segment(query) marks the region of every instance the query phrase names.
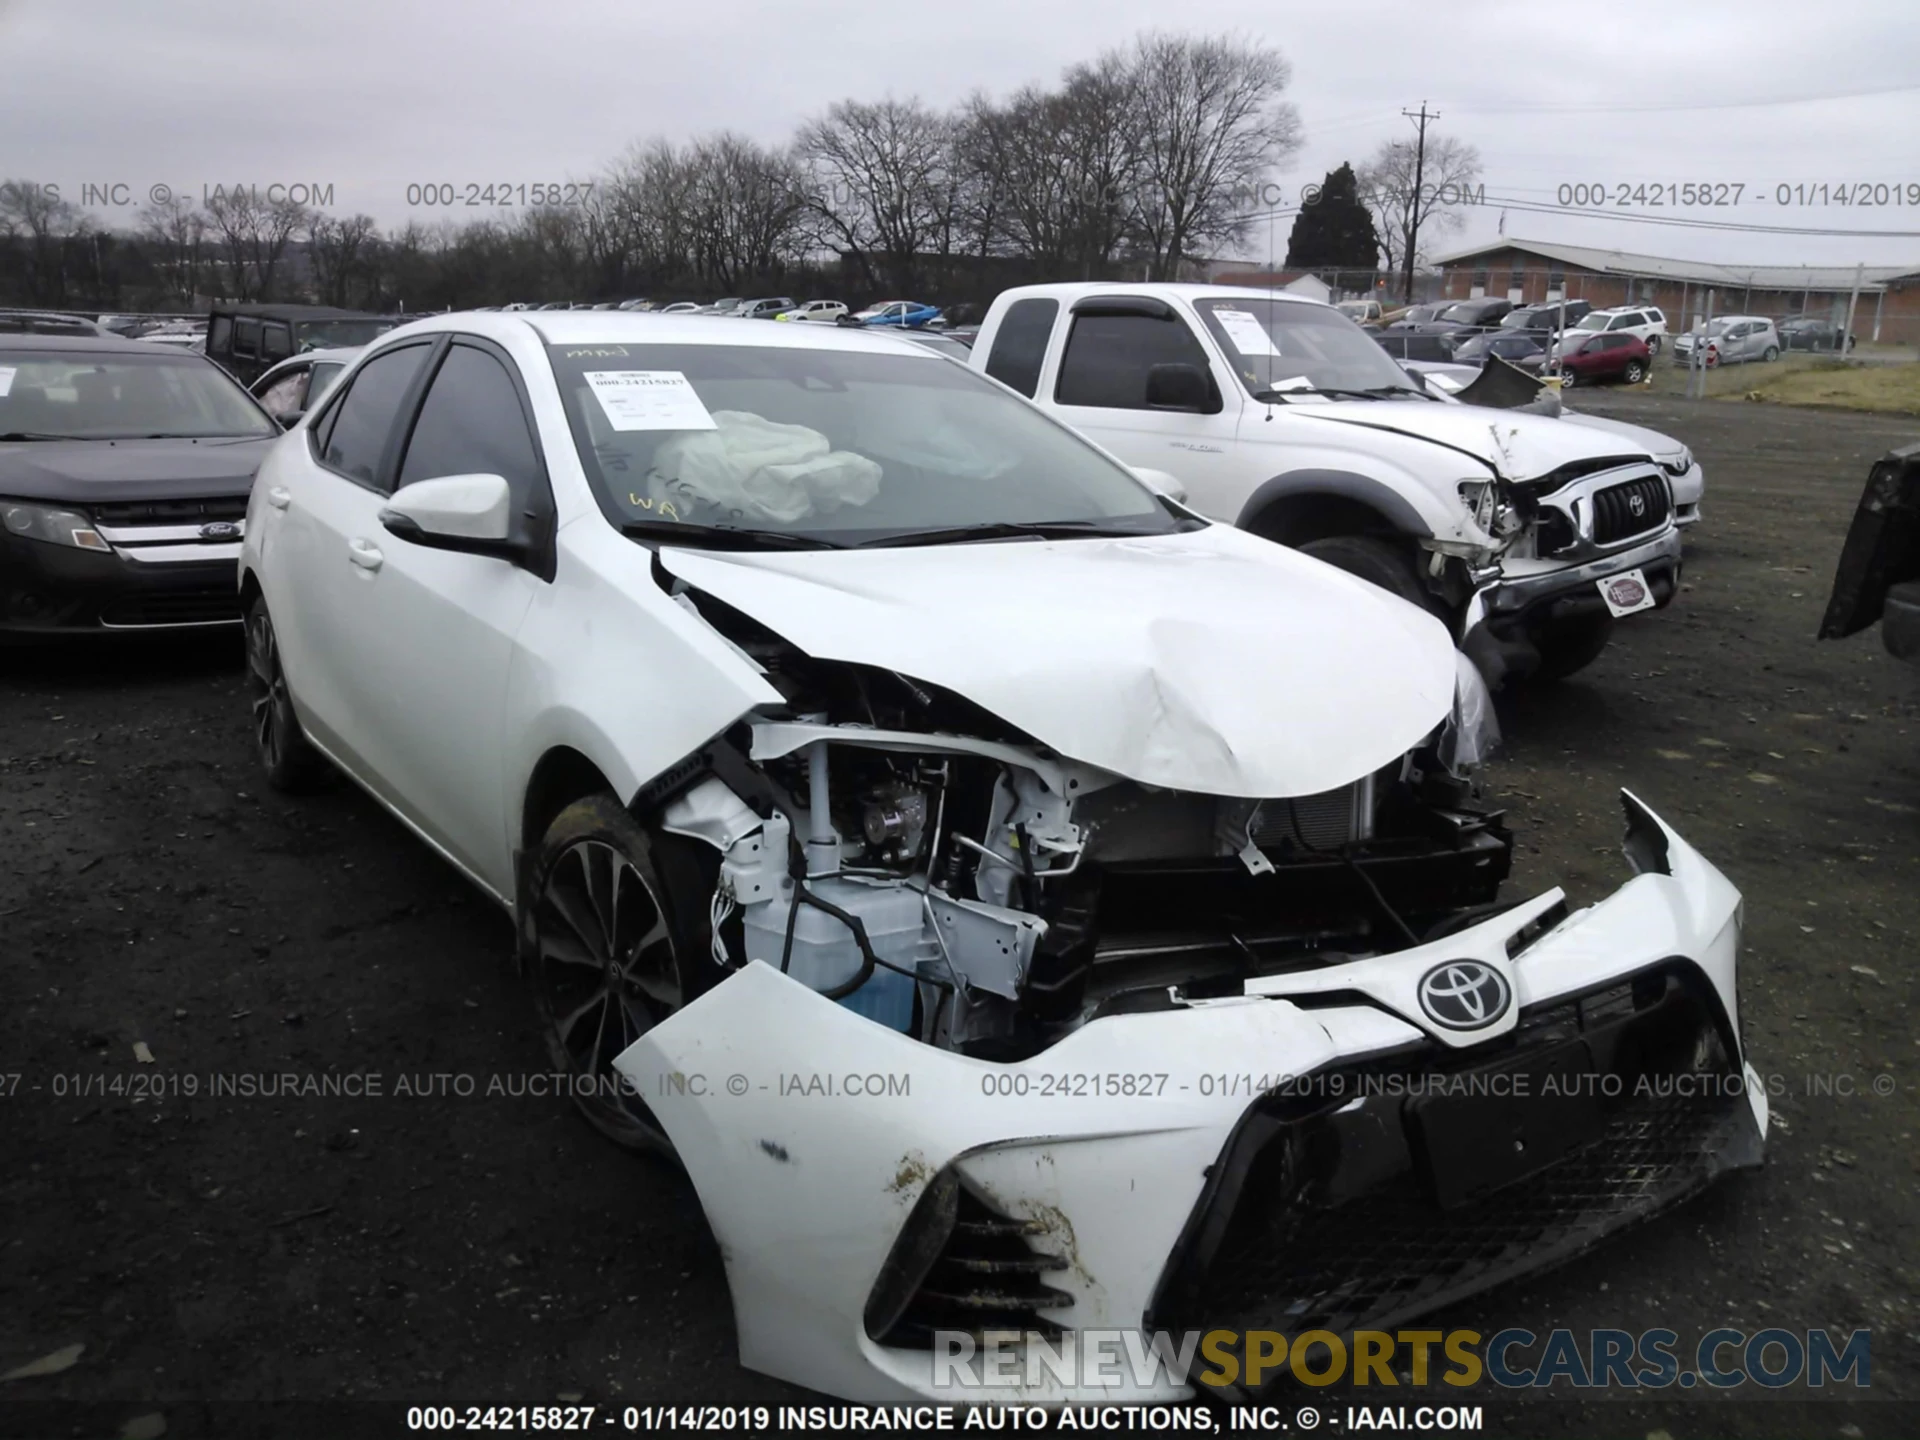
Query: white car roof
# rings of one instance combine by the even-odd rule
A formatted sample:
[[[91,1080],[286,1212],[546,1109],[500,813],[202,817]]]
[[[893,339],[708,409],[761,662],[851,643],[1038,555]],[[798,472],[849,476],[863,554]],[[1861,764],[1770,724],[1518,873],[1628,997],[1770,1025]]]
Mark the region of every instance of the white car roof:
[[[545,344],[703,344],[856,351],[882,347],[901,355],[938,359],[927,348],[906,339],[851,327],[772,325],[763,321],[703,315],[610,311],[558,311],[550,312],[470,312],[430,317],[404,325],[382,335],[377,343],[385,345],[398,337],[456,331],[497,339],[528,332]]]

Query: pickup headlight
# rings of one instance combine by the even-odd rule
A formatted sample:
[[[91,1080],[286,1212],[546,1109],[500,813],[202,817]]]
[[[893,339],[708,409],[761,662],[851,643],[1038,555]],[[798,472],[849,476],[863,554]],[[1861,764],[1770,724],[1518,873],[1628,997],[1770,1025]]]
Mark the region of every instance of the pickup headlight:
[[[1481,477],[1458,481],[1457,489],[1463,504],[1476,525],[1482,532],[1498,541],[1510,537],[1517,529],[1511,507],[1502,499],[1498,482],[1490,478]]]
[[[111,554],[111,546],[94,528],[90,518],[79,512],[40,505],[0,500],[0,521],[9,533],[44,542]]]

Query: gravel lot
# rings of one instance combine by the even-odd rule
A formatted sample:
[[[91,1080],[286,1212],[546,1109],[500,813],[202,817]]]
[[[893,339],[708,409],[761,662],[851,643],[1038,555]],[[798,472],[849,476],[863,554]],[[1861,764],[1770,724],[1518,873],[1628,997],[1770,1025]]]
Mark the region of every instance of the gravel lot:
[[[300,1415],[207,1403],[334,1398],[374,1401],[354,1429],[400,1428],[404,1403],[795,1403],[802,1392],[737,1368],[723,1268],[688,1185],[672,1167],[615,1153],[555,1099],[484,1093],[549,1069],[507,961],[509,923],[368,800],[344,783],[300,803],[267,792],[250,763],[237,641],[0,656],[0,1077],[7,1141],[0,1185],[0,1372],[74,1343],[86,1349],[63,1374],[0,1384],[0,1433],[116,1434],[126,1418],[160,1410],[174,1435],[294,1432]],[[1884,656],[1874,635],[1823,645],[1813,640],[1844,531],[1872,458],[1920,433],[1919,421],[1589,391],[1575,404],[1670,431],[1703,457],[1710,485],[1678,604],[1623,626],[1607,656],[1572,683],[1502,698],[1508,750],[1490,780],[1521,834],[1516,890],[1562,883],[1582,903],[1623,881],[1616,788],[1630,785],[1731,876],[1746,894],[1745,1030],[1756,1067],[1781,1078],[1768,1166],[1554,1274],[1440,1316],[1439,1325],[1648,1329],[1873,1328],[1872,1402],[1807,1407],[1674,1391],[1652,1401],[1552,1399],[1498,1434],[1916,1434],[1920,1064],[1912,960],[1920,930],[1920,678]],[[214,1075],[379,1074],[379,1097],[208,1096]],[[1810,1094],[1808,1076],[1832,1074],[1858,1093]]]

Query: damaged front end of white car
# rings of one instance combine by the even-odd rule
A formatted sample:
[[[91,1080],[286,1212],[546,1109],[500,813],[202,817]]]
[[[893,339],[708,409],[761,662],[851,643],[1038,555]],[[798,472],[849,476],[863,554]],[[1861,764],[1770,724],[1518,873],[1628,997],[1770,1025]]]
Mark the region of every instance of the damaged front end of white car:
[[[952,1359],[990,1341],[1051,1350],[1080,1333],[1387,1328],[1502,1280],[1550,1265],[1761,1157],[1767,1115],[1740,1047],[1735,980],[1741,900],[1727,880],[1636,798],[1625,794],[1631,879],[1603,902],[1573,910],[1560,890],[1502,902],[1513,842],[1499,815],[1476,802],[1470,772],[1492,738],[1486,688],[1429,616],[1311,562],[1219,526],[1188,536],[822,555],[658,552],[655,579],[785,700],[762,706],[643,791],[635,807],[704,858],[710,966],[684,1005],[627,1046],[614,1063],[687,1168],[724,1254],[745,1365],[848,1399],[1060,1402],[1177,1399],[1193,1391],[1179,1367],[1093,1379],[1015,1361],[998,1384]],[[1124,624],[1114,618],[1143,582],[1155,591]]]

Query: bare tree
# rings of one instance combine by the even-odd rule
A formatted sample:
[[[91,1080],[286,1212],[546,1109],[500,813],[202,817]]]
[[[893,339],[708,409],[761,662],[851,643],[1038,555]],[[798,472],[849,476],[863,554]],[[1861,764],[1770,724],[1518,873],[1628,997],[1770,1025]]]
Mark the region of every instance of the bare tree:
[[[796,149],[810,170],[811,204],[829,241],[850,254],[874,284],[882,277],[904,294],[914,289],[918,258],[949,222],[952,121],[915,101],[888,99],[877,103],[841,102],[801,130]]]
[[[91,233],[87,217],[53,188],[29,179],[0,180],[0,249],[17,256],[25,299],[36,304],[59,306],[68,302],[72,243]]]
[[[310,220],[308,257],[319,302],[342,307],[353,307],[356,295],[364,296],[374,288],[374,252],[378,235],[376,223],[369,215],[357,214],[347,218],[316,215]]]
[[[1359,174],[1359,194],[1373,214],[1388,271],[1406,267],[1409,240],[1420,246],[1413,263],[1420,264],[1428,237],[1457,230],[1463,222],[1461,211],[1467,192],[1482,172],[1478,149],[1453,138],[1428,134],[1422,158],[1413,139],[1385,141]]]
[[[278,268],[294,235],[310,226],[311,213],[306,207],[288,200],[265,200],[251,187],[237,186],[230,191],[216,189],[205,206],[227,265],[227,282],[234,293],[232,298],[243,300],[275,298]]]
[[[1140,173],[1136,219],[1150,273],[1154,278],[1177,279],[1180,265],[1201,244],[1235,243],[1245,232],[1250,198],[1273,168],[1300,148],[1302,131],[1296,110],[1279,99],[1290,79],[1290,68],[1279,52],[1238,37],[1198,38],[1150,34],[1137,41],[1129,62],[1131,96],[1141,116]]]
[[[207,278],[209,218],[182,196],[173,195],[163,204],[152,204],[140,212],[141,232],[152,250],[152,267],[160,276],[164,296],[190,307],[204,292],[203,285]]]

